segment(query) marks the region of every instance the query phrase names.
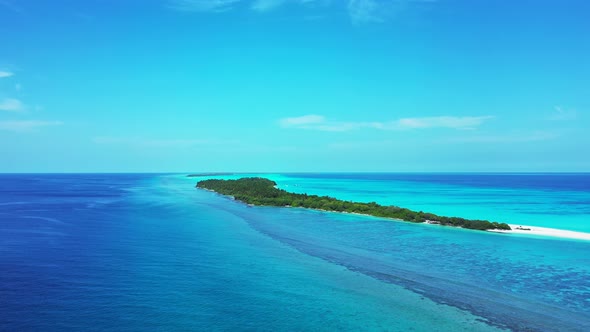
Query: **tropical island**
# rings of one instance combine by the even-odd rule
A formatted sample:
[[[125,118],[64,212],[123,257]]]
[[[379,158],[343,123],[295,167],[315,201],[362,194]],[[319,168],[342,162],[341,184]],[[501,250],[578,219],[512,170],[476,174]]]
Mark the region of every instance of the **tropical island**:
[[[395,206],[384,206],[374,202],[364,203],[340,200],[332,197],[292,193],[277,188],[275,182],[266,178],[252,177],[233,180],[212,179],[199,181],[195,187],[216,192],[223,195],[230,196],[237,200],[248,204],[260,206],[297,207],[336,212],[354,213],[384,218],[388,218],[417,223],[427,223],[458,227],[477,230],[511,230],[510,226],[505,223],[492,222],[485,220],[476,220],[457,217],[446,217],[420,211],[418,212]]]

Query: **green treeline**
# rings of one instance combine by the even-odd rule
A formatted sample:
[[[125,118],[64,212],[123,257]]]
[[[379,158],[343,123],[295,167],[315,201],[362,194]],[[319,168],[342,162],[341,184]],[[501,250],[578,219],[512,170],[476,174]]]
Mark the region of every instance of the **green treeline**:
[[[214,191],[224,195],[232,196],[237,200],[253,205],[274,206],[289,206],[340,212],[358,213],[378,217],[393,218],[411,222],[427,222],[478,230],[498,229],[511,230],[510,226],[505,223],[500,223],[483,220],[473,220],[456,217],[446,217],[420,211],[416,212],[408,209],[395,206],[383,206],[374,202],[368,203],[362,203],[339,200],[332,197],[292,193],[276,188],[276,182],[263,178],[243,178],[236,180],[222,180],[214,179],[199,181],[197,187]]]

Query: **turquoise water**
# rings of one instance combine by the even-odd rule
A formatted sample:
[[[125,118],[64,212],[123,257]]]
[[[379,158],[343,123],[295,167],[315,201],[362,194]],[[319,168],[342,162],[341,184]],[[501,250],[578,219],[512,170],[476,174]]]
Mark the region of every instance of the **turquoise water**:
[[[569,240],[529,238],[383,220],[369,217],[286,208],[250,207],[213,193],[193,188],[198,179],[177,175],[0,175],[0,331],[117,330],[296,330],[485,331],[503,328],[526,331],[590,330],[590,242]],[[305,180],[301,176],[274,175],[280,186],[314,187],[318,192],[334,184],[331,178]],[[352,195],[351,183],[363,181],[348,179],[347,191],[332,191],[332,195]],[[368,189],[367,183],[357,186]]]
[[[311,174],[293,174],[285,175],[275,174],[270,176],[278,183],[280,188],[294,192],[334,196],[341,199],[366,202],[373,201],[386,205],[396,205],[409,208],[417,211],[421,210],[442,215],[484,219],[509,223],[590,232],[590,174],[380,174],[376,175],[350,174],[334,174],[318,176]]]

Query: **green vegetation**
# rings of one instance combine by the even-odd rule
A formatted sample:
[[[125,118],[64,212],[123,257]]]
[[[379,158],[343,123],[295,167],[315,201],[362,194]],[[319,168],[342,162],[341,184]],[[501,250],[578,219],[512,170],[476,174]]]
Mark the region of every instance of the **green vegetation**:
[[[332,197],[292,193],[276,188],[276,182],[263,178],[242,178],[237,180],[220,180],[216,179],[204,180],[197,183],[197,187],[213,191],[225,195],[232,196],[237,200],[253,205],[272,206],[282,206],[299,207],[339,212],[358,213],[377,217],[392,218],[412,222],[426,222],[478,230],[487,230],[492,229],[511,230],[510,226],[505,223],[500,223],[483,220],[472,220],[456,217],[446,217],[424,212],[417,212],[395,206],[383,206],[374,202],[362,203],[338,200]]]

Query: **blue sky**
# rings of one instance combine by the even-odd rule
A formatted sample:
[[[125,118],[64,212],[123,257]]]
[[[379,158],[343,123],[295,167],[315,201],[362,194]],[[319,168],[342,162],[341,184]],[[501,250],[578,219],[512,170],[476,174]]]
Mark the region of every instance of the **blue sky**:
[[[590,171],[590,1],[358,0],[124,0],[78,1],[0,0],[0,172],[115,172],[284,171]]]

